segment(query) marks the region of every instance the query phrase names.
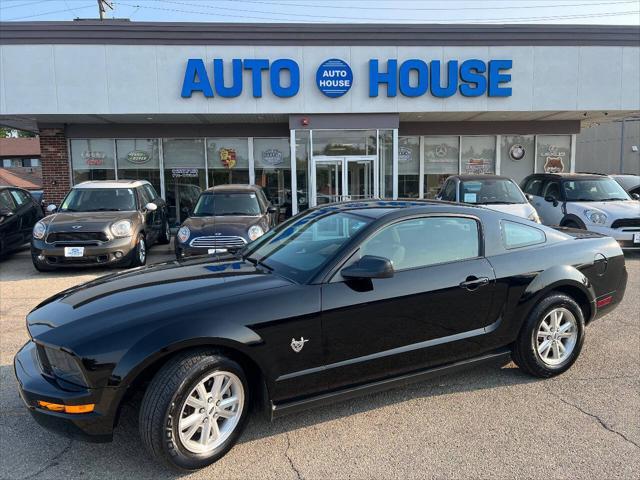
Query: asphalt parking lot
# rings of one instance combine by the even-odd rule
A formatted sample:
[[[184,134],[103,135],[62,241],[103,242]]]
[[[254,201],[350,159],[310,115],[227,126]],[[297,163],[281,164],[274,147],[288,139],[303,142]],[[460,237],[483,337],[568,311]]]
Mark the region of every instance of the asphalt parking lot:
[[[523,375],[512,363],[501,368],[486,367],[286,417],[273,423],[259,417],[253,418],[237,446],[217,464],[184,478],[464,478],[640,478],[640,255],[627,255],[629,282],[624,302],[615,312],[589,326],[581,357],[568,373],[546,382]],[[0,478],[15,479],[40,478],[174,478],[180,476],[156,465],[138,442],[136,411],[128,409],[111,444],[83,443],[44,431],[32,420],[17,393],[12,363],[14,354],[28,338],[24,323],[25,314],[42,300],[63,289],[111,271],[87,270],[42,274],[33,270],[28,251],[22,251],[0,262]],[[170,247],[153,247],[149,262],[172,258]]]

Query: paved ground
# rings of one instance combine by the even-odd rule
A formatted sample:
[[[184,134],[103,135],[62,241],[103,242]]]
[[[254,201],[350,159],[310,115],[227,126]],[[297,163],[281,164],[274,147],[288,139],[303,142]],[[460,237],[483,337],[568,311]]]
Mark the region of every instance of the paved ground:
[[[191,478],[451,478],[640,478],[640,255],[627,257],[630,281],[624,303],[612,314],[590,326],[581,358],[568,373],[549,381],[531,380],[511,364],[501,368],[479,368],[468,372],[287,417],[272,424],[259,418],[253,419],[237,446],[216,465],[187,476]],[[31,419],[18,396],[12,368],[13,355],[28,338],[24,325],[25,314],[44,298],[60,290],[103,274],[103,270],[42,274],[34,271],[27,252],[22,252],[0,263],[0,478],[24,479],[29,478],[177,478],[156,465],[139,444],[135,412],[128,410],[112,444],[85,444],[46,432]],[[166,247],[154,248],[150,261],[168,258],[171,251]]]

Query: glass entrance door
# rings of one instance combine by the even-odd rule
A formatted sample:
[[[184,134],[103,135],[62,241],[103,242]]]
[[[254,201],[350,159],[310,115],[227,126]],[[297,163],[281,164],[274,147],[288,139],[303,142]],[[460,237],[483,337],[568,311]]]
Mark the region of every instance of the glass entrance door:
[[[311,182],[314,186],[313,195],[311,199],[311,206],[321,205],[338,201],[361,200],[372,198],[376,196],[374,190],[374,165],[375,157],[364,156],[360,157],[349,156],[343,157],[314,157]]]

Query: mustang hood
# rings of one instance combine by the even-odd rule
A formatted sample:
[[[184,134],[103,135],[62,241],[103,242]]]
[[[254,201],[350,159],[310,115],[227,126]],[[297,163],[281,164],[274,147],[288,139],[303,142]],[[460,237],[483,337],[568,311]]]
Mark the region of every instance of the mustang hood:
[[[27,326],[32,337],[55,345],[58,335],[66,339],[86,336],[100,336],[106,340],[110,332],[141,328],[146,324],[168,319],[188,322],[189,318],[182,316],[187,310],[191,313],[205,312],[215,318],[215,310],[240,295],[290,285],[290,282],[274,274],[268,273],[248,262],[239,260],[214,261],[209,257],[182,262],[168,262],[123,273],[106,276],[62,292],[39,305],[27,316]]]

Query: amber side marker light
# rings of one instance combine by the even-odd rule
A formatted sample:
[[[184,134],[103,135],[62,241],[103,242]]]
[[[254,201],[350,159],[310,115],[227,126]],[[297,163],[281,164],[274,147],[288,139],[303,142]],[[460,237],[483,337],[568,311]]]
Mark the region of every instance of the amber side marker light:
[[[52,411],[68,413],[74,414],[85,413],[89,413],[94,410],[95,404],[73,405],[65,405],[53,403],[42,401],[38,401],[38,405],[43,408]]]

